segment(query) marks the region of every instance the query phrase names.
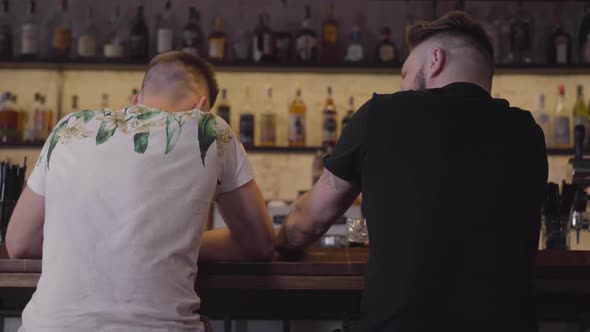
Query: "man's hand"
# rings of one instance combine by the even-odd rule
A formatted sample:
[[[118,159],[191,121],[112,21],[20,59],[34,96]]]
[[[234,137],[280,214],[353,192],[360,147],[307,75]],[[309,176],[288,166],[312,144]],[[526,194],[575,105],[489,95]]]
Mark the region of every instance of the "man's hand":
[[[354,184],[339,178],[325,169],[322,175],[314,187],[307,193],[302,196],[296,201],[292,210],[284,222],[278,235],[277,244],[277,251],[282,255],[293,258],[298,256],[304,248],[308,246],[320,238],[331,226],[349,208],[360,193],[360,187]]]
[[[43,235],[43,229],[45,213],[45,198],[35,193],[27,186],[26,186],[19,199],[9,223],[6,238],[6,244],[9,257],[19,259],[39,259],[42,257]]]

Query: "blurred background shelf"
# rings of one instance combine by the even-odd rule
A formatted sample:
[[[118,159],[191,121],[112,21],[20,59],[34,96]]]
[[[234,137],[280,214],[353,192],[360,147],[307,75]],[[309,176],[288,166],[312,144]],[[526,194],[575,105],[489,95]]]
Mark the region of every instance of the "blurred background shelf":
[[[283,73],[310,73],[361,74],[401,74],[401,64],[393,66],[373,65],[345,65],[347,64],[329,66],[323,65],[291,65],[269,64],[237,63],[235,64],[218,64],[214,65],[217,71],[224,72]],[[85,60],[30,60],[17,59],[8,61],[0,61],[0,69],[43,70],[52,70],[61,71],[70,70],[93,71],[136,71],[141,72],[146,69],[147,63],[143,62],[125,61]],[[550,75],[561,75],[590,74],[590,65],[558,65],[536,64],[523,64],[521,65],[496,65],[496,74]]]

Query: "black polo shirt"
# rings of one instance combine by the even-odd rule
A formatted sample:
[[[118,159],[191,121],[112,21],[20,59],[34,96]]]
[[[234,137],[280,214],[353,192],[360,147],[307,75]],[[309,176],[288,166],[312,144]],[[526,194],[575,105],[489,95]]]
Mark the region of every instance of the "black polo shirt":
[[[359,109],[347,125],[331,156],[325,158],[325,167],[340,178],[361,184],[363,196],[363,213],[367,220],[371,247],[362,307],[364,331],[495,331],[537,331],[533,278],[540,226],[540,210],[547,179],[547,159],[543,133],[528,112],[510,106],[506,100],[494,99],[481,87],[468,83],[455,83],[438,89],[402,92],[386,95],[376,95]]]

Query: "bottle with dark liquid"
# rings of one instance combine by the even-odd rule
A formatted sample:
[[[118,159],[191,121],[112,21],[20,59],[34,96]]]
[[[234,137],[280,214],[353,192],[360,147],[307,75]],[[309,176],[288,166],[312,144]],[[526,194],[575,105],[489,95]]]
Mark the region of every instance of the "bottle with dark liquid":
[[[313,64],[317,63],[318,49],[318,38],[317,34],[311,27],[311,9],[308,4],[305,8],[305,17],[303,21],[301,30],[297,33],[295,41],[296,56],[295,57],[296,62],[300,64]]]
[[[275,32],[274,39],[274,52],[277,63],[283,64],[287,64],[292,62],[293,52],[293,36],[289,30],[288,26],[288,22],[286,19],[287,15],[284,13],[282,24],[279,25],[279,30]],[[286,14],[286,0],[282,1],[283,10]]]
[[[39,56],[39,44],[40,40],[38,24],[38,19],[36,16],[36,0],[30,0],[26,16],[24,21],[22,25],[21,38],[21,56],[29,58],[33,58]]]
[[[518,4],[516,15],[512,18],[510,26],[510,45],[509,62],[516,63],[532,63],[532,39],[533,19],[524,8],[522,0]]]
[[[320,63],[328,65],[338,64],[341,58],[339,40],[339,27],[338,22],[334,16],[334,4],[330,2],[328,9],[328,16],[322,25],[320,51]]]
[[[105,44],[103,49],[104,57],[108,59],[119,59],[124,57],[125,53],[124,38],[122,34],[122,29],[121,10],[119,6],[117,6],[114,11],[110,19],[110,25],[109,30]]]
[[[218,101],[217,111],[217,115],[220,117],[231,127],[230,119],[231,111],[231,106],[227,97],[227,90],[222,88],[221,93],[221,98],[219,102]]]
[[[195,55],[199,55],[202,51],[203,39],[203,35],[202,31],[200,27],[200,14],[195,7],[189,7],[189,17],[188,22],[185,26],[183,30],[183,37],[182,35],[183,46],[182,51]]]
[[[266,13],[262,13],[259,17],[259,23],[255,30],[254,34],[253,43],[253,58],[254,62],[259,63],[266,63],[274,61],[273,52],[273,32],[269,26],[270,16]]]
[[[252,104],[251,93],[250,87],[248,86],[245,91],[245,95],[244,99],[242,103],[242,113],[240,117],[239,131],[240,135],[240,140],[243,146],[248,147],[252,147],[254,144],[254,117]]]
[[[52,48],[53,52],[53,56],[57,58],[65,58],[70,56],[72,45],[72,36],[71,19],[68,10],[68,0],[61,0],[60,8],[55,19],[55,25],[53,31]]]
[[[9,0],[2,0],[2,7],[0,13],[0,59],[7,59],[13,57],[13,34],[10,22],[10,15]]]
[[[388,27],[383,27],[381,30],[381,40],[376,48],[375,55],[375,63],[381,65],[392,65],[398,63],[398,57],[397,50],[395,45],[391,39],[391,29]]]
[[[590,1],[585,3],[585,14],[580,27],[579,34],[579,59],[580,63],[586,64],[590,63]]]
[[[223,22],[221,18],[216,18],[213,32],[209,35],[209,50],[208,55],[211,62],[216,63],[222,63],[227,62],[228,58],[228,43],[229,39],[227,34],[223,30]]]
[[[554,31],[549,40],[548,55],[547,59],[549,64],[571,64],[571,51],[572,47],[571,36],[562,28],[561,19],[558,15],[555,20],[555,27]]]
[[[129,57],[133,60],[142,61],[147,61],[149,54],[149,37],[148,28],[145,19],[143,6],[138,6],[136,14],[132,21],[132,25],[130,36]]]
[[[336,111],[332,93],[332,87],[328,85],[327,92],[327,96],[323,112],[322,133],[322,146],[326,148],[331,148],[335,146],[337,139],[337,113]]]

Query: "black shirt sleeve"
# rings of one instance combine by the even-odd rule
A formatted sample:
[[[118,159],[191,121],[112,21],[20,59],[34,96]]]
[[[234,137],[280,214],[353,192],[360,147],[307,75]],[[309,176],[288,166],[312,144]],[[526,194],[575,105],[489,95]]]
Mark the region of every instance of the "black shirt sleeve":
[[[368,114],[372,103],[370,99],[355,113],[345,127],[331,155],[324,158],[324,167],[329,171],[338,177],[347,181],[361,185],[361,163],[364,156],[364,148],[368,125]]]

